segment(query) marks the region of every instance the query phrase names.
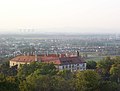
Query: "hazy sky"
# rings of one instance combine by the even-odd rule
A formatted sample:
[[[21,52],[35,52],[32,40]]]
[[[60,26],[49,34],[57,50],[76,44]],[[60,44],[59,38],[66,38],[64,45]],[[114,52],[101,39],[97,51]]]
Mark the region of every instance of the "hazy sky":
[[[18,29],[29,29],[27,28],[34,29],[41,29],[38,31],[49,31],[47,32],[53,31],[51,32],[56,31],[61,32],[59,31],[65,32],[63,31],[69,32],[67,31],[76,32],[119,32],[120,30],[120,0],[0,0],[0,32],[2,32],[6,29],[10,31],[18,31]]]

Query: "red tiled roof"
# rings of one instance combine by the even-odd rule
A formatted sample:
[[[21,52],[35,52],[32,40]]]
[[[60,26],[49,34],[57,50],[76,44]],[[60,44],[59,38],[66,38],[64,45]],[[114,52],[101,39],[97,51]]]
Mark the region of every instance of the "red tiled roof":
[[[85,62],[83,58],[79,57],[62,57],[64,58],[60,58],[61,64],[73,64],[84,63]]]
[[[41,57],[41,61],[47,63],[48,63],[61,64],[59,58],[60,57],[56,57],[44,56],[46,57]]]
[[[34,62],[35,60],[35,56],[18,56],[14,58],[9,61],[23,62]],[[40,60],[42,58],[39,56],[37,56],[37,59]]]
[[[59,64],[61,64],[60,60],[53,60],[45,61],[45,60],[41,62],[48,63]]]
[[[37,56],[37,61],[39,62],[41,62],[39,61],[48,63],[53,62],[55,64],[60,64],[60,62],[59,57],[55,57],[43,56]],[[22,62],[27,62],[25,63],[30,62],[35,62],[35,56],[18,56],[14,58],[9,61]]]
[[[53,57],[53,54],[52,56],[48,55],[50,56],[37,56],[37,61],[40,62],[51,63],[51,62],[55,64],[74,64],[86,62],[80,57],[59,57],[61,58],[57,57]],[[27,62],[25,63],[30,62],[35,62],[35,56],[20,56],[16,57],[10,60],[10,61],[23,62]]]

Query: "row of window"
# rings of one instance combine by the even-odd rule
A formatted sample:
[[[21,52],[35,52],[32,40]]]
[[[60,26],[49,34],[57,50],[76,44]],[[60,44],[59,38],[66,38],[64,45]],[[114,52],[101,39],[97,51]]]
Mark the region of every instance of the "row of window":
[[[70,65],[63,65],[62,68],[64,69],[67,68],[65,69],[69,68],[80,67],[84,68],[83,67],[86,65],[84,64],[72,64]]]
[[[64,69],[73,71],[78,70],[85,70],[87,68],[83,67],[76,67],[72,68],[63,68],[64,71]]]

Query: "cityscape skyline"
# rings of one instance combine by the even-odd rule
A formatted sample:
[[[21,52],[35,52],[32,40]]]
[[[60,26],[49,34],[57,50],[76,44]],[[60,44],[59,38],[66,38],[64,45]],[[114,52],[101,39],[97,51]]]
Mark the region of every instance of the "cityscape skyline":
[[[91,29],[87,28],[74,28],[70,27],[72,28],[48,28],[50,29],[46,28],[40,28],[42,29],[37,28],[39,29],[35,28],[27,28],[13,29],[0,29],[0,34],[120,34],[120,33],[119,29],[109,29],[95,28]]]

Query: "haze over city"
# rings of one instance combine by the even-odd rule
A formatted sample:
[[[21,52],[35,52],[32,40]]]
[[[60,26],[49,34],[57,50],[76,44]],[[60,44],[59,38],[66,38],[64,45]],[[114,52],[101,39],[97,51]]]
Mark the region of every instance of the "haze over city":
[[[84,33],[119,33],[120,28],[119,23],[120,25],[120,5],[120,1],[118,0],[72,0],[1,0],[0,3],[0,33],[32,33],[51,32],[58,32],[56,33],[63,32],[63,33],[66,32],[77,33],[75,32]]]

